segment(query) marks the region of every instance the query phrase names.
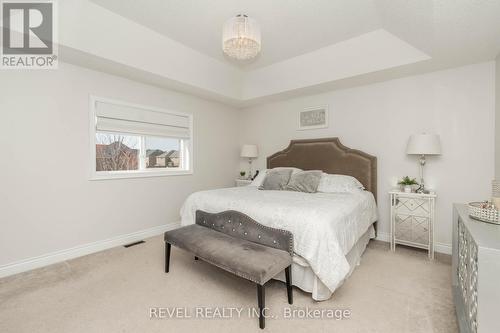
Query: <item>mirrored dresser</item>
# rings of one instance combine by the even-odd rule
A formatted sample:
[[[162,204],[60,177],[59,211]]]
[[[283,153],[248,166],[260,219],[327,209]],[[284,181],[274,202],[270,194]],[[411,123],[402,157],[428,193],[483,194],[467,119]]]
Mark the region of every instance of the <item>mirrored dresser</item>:
[[[496,225],[478,221],[469,217],[467,206],[463,204],[455,204],[453,211],[452,266],[452,285],[454,302],[461,333],[479,333],[500,332],[500,225]]]

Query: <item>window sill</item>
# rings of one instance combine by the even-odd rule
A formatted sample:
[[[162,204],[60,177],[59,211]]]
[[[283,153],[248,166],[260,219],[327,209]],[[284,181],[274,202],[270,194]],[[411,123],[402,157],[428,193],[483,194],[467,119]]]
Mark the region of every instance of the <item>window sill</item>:
[[[159,171],[156,170],[152,171],[140,171],[116,172],[98,172],[100,173],[95,172],[91,175],[90,179],[91,181],[98,180],[122,179],[133,178],[138,178],[161,177],[175,176],[186,175],[192,175],[194,170],[181,170]]]

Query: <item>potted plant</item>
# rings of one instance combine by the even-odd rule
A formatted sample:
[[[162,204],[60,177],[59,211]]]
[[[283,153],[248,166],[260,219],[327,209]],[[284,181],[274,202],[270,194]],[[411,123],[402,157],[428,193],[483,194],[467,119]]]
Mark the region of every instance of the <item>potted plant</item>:
[[[410,178],[409,176],[405,176],[397,183],[404,189],[402,190],[406,193],[411,193],[413,190],[413,186],[418,185],[418,183],[415,178]]]
[[[244,171],[240,171],[240,175],[241,179],[245,179],[244,178],[246,174],[246,172]]]

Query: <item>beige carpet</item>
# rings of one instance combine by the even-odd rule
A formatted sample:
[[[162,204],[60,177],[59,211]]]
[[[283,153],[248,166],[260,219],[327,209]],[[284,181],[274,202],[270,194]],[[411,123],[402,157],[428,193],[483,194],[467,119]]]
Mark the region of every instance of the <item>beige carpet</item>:
[[[125,249],[121,247],[0,280],[0,332],[62,332],[66,333],[93,332],[259,332],[257,319],[249,317],[247,311],[256,305],[256,291],[254,285],[224,272],[173,248],[170,274],[163,273],[163,242],[161,237],[153,237],[144,244]],[[457,332],[451,295],[450,280],[451,268],[447,258],[430,262],[423,252],[399,247],[395,254],[389,252],[387,244],[372,241],[363,256],[361,264],[345,284],[336,291],[332,299],[318,303],[295,287],[293,309],[327,309],[325,315],[337,309],[352,311],[349,319],[283,319],[287,305],[285,285],[273,280],[266,289],[266,303],[275,319],[267,319],[265,331],[270,332],[430,332]],[[185,308],[186,314],[196,317],[196,307],[226,307],[226,316],[230,308],[243,309],[240,318],[204,319],[150,319],[150,307]]]

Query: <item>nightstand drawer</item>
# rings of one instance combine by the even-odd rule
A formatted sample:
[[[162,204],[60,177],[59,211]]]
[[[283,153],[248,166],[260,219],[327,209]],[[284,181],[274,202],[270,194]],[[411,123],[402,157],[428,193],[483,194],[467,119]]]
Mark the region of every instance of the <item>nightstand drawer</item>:
[[[398,197],[395,204],[395,208],[399,214],[427,217],[429,216],[430,209],[429,204],[429,200],[425,199],[404,197]]]
[[[415,215],[395,214],[395,240],[396,242],[400,241],[413,243],[425,246],[429,246],[429,218],[425,217],[413,216]]]

